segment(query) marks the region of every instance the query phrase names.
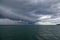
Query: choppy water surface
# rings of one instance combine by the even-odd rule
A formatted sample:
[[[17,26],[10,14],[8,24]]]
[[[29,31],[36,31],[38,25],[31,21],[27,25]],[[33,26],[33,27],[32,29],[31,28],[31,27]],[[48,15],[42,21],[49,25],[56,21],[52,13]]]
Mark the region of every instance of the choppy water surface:
[[[51,26],[46,25],[48,26],[44,25],[46,26],[42,26],[30,25],[18,25],[12,26],[8,26],[4,25],[6,26],[0,26],[0,40],[60,40],[60,26],[58,25],[53,26],[55,25]]]

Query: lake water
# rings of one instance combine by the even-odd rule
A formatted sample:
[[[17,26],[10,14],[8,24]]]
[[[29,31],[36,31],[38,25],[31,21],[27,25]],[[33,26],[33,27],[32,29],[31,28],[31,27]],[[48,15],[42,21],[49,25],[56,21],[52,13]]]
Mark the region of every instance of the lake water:
[[[12,26],[6,25],[8,26],[4,25],[5,26],[1,25],[0,26],[0,40],[60,40],[60,25],[50,25],[52,26],[44,25],[46,26],[39,25],[41,26],[37,25],[10,25]]]

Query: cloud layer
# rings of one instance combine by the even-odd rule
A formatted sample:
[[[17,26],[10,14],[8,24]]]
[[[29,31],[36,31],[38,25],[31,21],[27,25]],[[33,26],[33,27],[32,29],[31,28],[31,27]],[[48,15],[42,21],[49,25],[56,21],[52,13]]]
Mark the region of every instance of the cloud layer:
[[[39,24],[43,25],[44,24],[45,25],[56,24],[60,23],[59,19],[60,21],[60,4],[59,0],[48,0],[50,1],[46,0],[2,0],[0,6],[0,19],[4,19],[2,20],[7,19],[15,21],[21,21],[27,23],[27,21],[29,25],[29,23],[32,24],[32,23],[35,24]]]

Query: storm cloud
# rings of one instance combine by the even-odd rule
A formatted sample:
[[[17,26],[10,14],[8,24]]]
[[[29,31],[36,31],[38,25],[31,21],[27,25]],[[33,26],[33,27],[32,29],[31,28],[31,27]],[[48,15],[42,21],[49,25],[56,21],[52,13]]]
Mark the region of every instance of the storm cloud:
[[[0,4],[0,19],[7,19],[15,21],[19,21],[17,22],[22,21],[26,22],[24,23],[28,22],[29,25],[29,23],[38,24],[56,24],[60,22],[57,20],[60,20],[60,4],[59,0],[48,0],[50,1],[46,0],[2,0]]]

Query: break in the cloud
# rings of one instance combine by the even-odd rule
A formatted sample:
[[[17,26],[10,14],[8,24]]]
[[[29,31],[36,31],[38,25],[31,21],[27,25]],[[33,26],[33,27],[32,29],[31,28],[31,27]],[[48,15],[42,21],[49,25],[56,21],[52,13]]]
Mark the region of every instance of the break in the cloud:
[[[46,0],[2,0],[0,6],[0,18],[4,20],[5,19],[13,20],[11,21],[14,23],[13,21],[17,21],[17,23],[20,21],[25,23],[29,22],[27,23],[30,24],[28,23],[33,24],[31,23],[35,24],[39,24],[44,25],[42,24],[47,25],[54,24],[52,25],[60,23],[59,19],[60,21],[60,4],[59,0],[48,0],[50,1]],[[3,20],[2,23],[4,23]],[[7,22],[6,21],[6,23],[7,23]]]
[[[41,15],[39,19],[38,17],[38,22],[35,23],[37,24],[40,25],[38,24],[45,25],[53,25],[60,24],[60,17],[58,17],[54,18],[53,15]]]

